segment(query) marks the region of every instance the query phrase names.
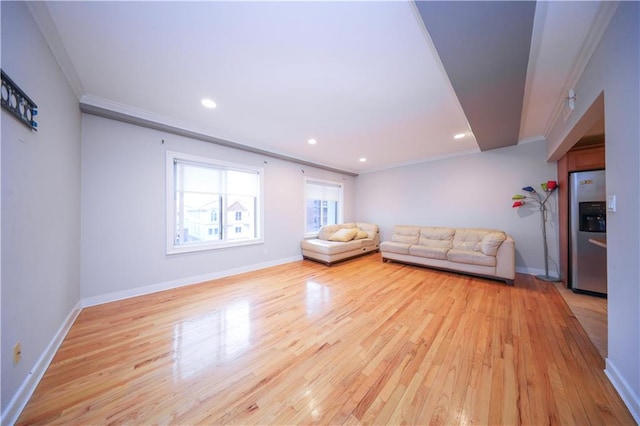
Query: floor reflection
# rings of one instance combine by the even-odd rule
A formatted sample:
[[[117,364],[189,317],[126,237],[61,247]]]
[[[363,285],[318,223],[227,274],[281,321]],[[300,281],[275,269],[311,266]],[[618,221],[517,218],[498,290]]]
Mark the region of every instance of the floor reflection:
[[[309,389],[307,389],[304,394],[307,399],[307,405],[309,409],[309,412],[312,417],[314,421],[318,421],[320,419],[320,415],[321,413],[315,397],[313,395],[312,391]]]
[[[194,317],[174,326],[174,352],[173,375],[175,380],[182,380],[190,378],[205,369],[216,364],[234,359],[249,348],[251,327],[250,314],[250,304],[248,300],[242,300],[205,315]]]
[[[307,315],[310,316],[318,312],[327,304],[331,301],[331,291],[329,287],[312,281],[306,281],[306,305]]]

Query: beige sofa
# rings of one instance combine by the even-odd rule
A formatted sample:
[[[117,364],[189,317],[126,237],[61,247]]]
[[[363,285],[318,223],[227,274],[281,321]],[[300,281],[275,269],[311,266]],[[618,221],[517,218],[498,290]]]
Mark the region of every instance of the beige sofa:
[[[306,239],[301,242],[301,247],[303,258],[321,262],[329,266],[336,262],[359,256],[379,250],[379,229],[377,225],[366,223],[346,223],[342,224],[324,226],[319,230],[318,237],[313,239]]]
[[[391,241],[385,241],[380,244],[380,250],[383,261],[394,261],[455,271],[503,280],[511,286],[515,277],[515,244],[512,238],[502,231],[490,229],[434,227],[420,226],[394,226]]]

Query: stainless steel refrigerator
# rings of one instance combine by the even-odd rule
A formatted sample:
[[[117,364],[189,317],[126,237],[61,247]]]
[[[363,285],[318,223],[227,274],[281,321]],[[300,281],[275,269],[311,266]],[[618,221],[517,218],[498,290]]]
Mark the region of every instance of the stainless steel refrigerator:
[[[571,261],[570,280],[572,289],[576,292],[605,296],[607,292],[606,214],[606,191],[605,170],[592,171],[571,173],[569,193],[570,197],[570,251]]]

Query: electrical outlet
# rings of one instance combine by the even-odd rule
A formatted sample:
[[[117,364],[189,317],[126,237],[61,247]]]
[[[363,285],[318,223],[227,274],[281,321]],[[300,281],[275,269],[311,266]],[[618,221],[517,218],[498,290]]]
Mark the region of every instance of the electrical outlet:
[[[22,352],[21,347],[21,343],[19,342],[15,344],[13,348],[13,355],[14,365],[19,363],[19,360],[20,362]]]

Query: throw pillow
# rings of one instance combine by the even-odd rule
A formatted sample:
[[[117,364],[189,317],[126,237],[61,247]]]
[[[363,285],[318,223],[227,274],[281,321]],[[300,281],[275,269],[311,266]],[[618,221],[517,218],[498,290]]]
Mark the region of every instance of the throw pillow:
[[[355,237],[354,238],[355,240],[368,238],[368,232],[363,230],[358,230],[358,231]]]
[[[355,227],[350,229],[341,229],[334,233],[329,239],[329,241],[344,242],[350,241],[357,235],[358,231]]]

